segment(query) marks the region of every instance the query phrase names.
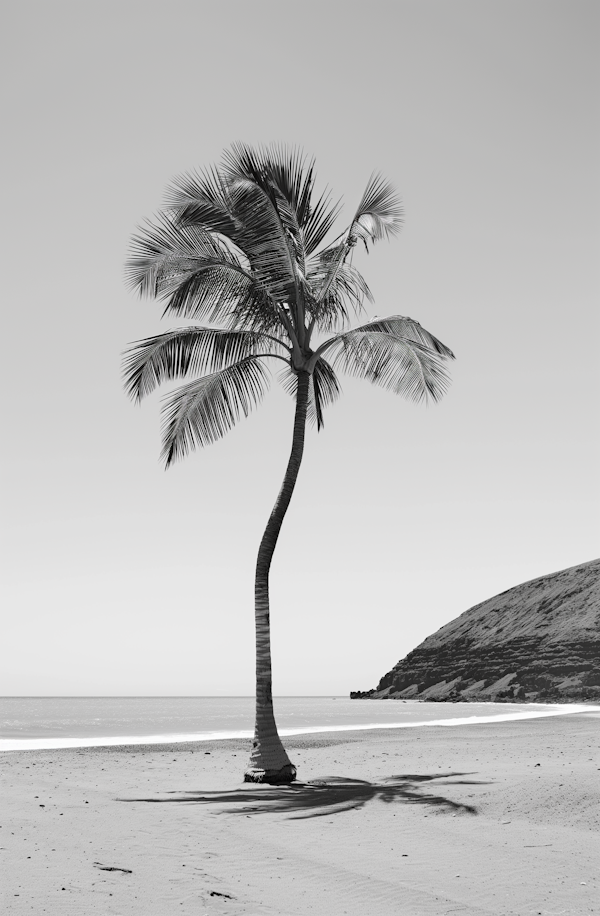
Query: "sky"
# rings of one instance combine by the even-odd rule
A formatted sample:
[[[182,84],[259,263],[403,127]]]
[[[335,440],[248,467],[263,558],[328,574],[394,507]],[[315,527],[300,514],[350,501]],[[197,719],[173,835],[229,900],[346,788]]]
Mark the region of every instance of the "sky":
[[[253,575],[258,542],[281,483],[291,443],[293,403],[275,380],[261,407],[222,440],[165,471],[160,462],[160,394],[135,407],[122,392],[120,354],[130,342],[168,329],[158,302],[137,299],[124,285],[123,269],[132,232],[161,207],[169,180],[187,170],[212,165],[232,142],[295,144],[316,159],[319,185],[346,202],[337,231],[344,229],[374,169],[393,182],[405,204],[405,225],[400,236],[355,257],[376,298],[368,315],[410,315],[454,350],[453,386],[439,405],[416,405],[358,380],[342,379],[344,397],[326,413],[324,431],[309,430],[300,477],[273,561],[270,589],[275,695],[339,695],[370,687],[424,638],[472,606],[516,584],[599,556],[598,394],[599,89],[598,47],[600,7],[594,0],[405,0],[273,2],[34,2],[10,7],[2,62],[5,99],[2,183],[3,309],[3,656],[0,677],[1,695],[252,695],[254,688]]]

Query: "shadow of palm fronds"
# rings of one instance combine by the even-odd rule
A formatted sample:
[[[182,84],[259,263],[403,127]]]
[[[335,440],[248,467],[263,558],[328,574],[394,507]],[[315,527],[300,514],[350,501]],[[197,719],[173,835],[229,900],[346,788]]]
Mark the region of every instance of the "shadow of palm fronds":
[[[442,774],[411,774],[390,776],[379,783],[341,777],[328,777],[303,783],[295,783],[288,786],[243,786],[238,789],[222,792],[217,791],[170,793],[171,797],[126,799],[121,801],[159,803],[178,802],[207,804],[223,806],[219,812],[241,815],[268,813],[288,813],[295,819],[322,816],[362,808],[366,803],[377,799],[386,803],[398,801],[408,803],[435,806],[447,811],[475,814],[477,810],[474,806],[454,801],[439,794],[423,791],[422,785],[453,778],[453,782],[444,785],[482,785],[477,781],[455,779],[472,774],[447,773]]]

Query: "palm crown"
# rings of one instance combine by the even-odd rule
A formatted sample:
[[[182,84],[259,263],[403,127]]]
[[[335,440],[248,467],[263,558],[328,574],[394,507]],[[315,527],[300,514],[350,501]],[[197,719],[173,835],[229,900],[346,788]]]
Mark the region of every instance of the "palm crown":
[[[204,446],[223,436],[262,399],[270,380],[266,360],[282,361],[281,383],[295,395],[299,372],[309,375],[307,415],[321,429],[324,410],[341,393],[336,370],[358,376],[416,401],[441,398],[449,383],[445,363],[454,354],[415,320],[396,315],[349,329],[350,314],[360,315],[371,294],[364,278],[352,264],[352,250],[359,241],[368,246],[400,231],[403,210],[393,188],[379,176],[372,176],[349,226],[330,243],[325,242],[339,212],[327,193],[314,198],[314,163],[306,163],[299,152],[277,147],[256,150],[238,143],[225,153],[220,168],[180,176],[169,189],[166,209],[135,236],[126,274],[131,285],[141,293],[165,300],[164,314],[200,322],[136,342],[125,355],[125,380],[128,393],[138,401],[163,381],[194,375],[195,379],[169,394],[164,404],[163,453],[167,466],[195,446]]]

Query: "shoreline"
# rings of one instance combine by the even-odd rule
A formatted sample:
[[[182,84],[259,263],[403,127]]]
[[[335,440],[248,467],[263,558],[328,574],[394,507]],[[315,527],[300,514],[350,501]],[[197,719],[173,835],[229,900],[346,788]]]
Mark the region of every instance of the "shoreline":
[[[0,754],[39,750],[52,750],[103,747],[160,746],[218,741],[249,740],[253,737],[253,730],[232,731],[172,734],[129,735],[31,738],[0,738]],[[488,716],[475,715],[409,722],[397,722],[302,726],[294,728],[282,728],[278,730],[281,737],[286,738],[299,735],[324,734],[328,733],[433,727],[454,727],[509,721],[516,721],[570,715],[589,712],[600,712],[600,706],[588,704],[534,704],[553,708],[527,711],[500,713]],[[521,710],[526,704],[516,703],[502,706],[515,705]]]

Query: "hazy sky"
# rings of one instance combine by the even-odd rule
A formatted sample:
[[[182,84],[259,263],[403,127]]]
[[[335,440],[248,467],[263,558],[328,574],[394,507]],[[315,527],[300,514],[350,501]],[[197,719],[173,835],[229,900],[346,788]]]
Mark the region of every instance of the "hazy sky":
[[[342,694],[369,687],[426,636],[473,605],[515,584],[598,556],[600,492],[598,466],[599,17],[596,0],[427,0],[291,2],[38,2],[12,5],[5,18],[2,208],[4,268],[3,498],[5,522],[1,694],[252,694],[254,687],[253,575],[256,550],[283,475],[291,440],[293,402],[276,384],[260,408],[221,442],[164,471],[160,463],[159,395],[134,408],[121,390],[120,353],[130,341],[167,329],[158,304],[130,295],[122,279],[131,232],[159,208],[169,179],[187,169],[211,165],[232,141],[296,143],[316,158],[320,181],[345,199],[348,220],[374,168],[391,180],[405,200],[406,224],[400,237],[358,258],[377,300],[371,315],[406,314],[418,320],[456,352],[452,389],[440,404],[425,409],[362,382],[343,380],[344,398],[327,413],[324,432],[309,431],[301,474],[271,570],[275,694]]]

